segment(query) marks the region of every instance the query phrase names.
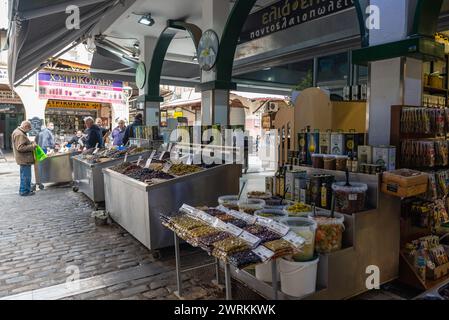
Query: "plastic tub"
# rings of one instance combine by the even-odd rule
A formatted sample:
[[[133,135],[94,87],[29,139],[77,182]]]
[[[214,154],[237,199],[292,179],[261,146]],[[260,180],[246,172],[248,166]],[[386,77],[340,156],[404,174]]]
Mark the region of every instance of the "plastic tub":
[[[248,192],[247,197],[249,199],[259,199],[266,200],[272,198],[272,193],[270,192],[256,192],[252,191],[254,192]]]
[[[288,216],[293,217],[308,217],[308,216],[312,211],[312,210],[311,206],[302,203],[296,202],[297,203],[293,203],[285,208],[284,210]]]
[[[280,222],[290,227],[290,230],[294,232],[305,240],[305,243],[302,249],[302,252],[297,254],[293,255],[293,259],[297,262],[309,261],[314,258],[315,246],[315,240],[317,227],[317,223],[313,220],[309,218],[284,218]]]
[[[332,170],[332,171],[336,170],[336,157],[333,155],[324,155],[324,169],[328,170]]]
[[[347,162],[349,158],[350,157],[346,156],[337,155],[336,158],[336,170],[339,171],[346,171],[347,167]]]
[[[294,204],[294,202],[290,200],[283,200],[282,203],[280,198],[276,205],[273,205],[273,202],[266,201],[266,203],[264,207],[264,209],[275,210],[284,210],[285,208]]]
[[[320,154],[312,154],[312,166],[313,168],[322,169],[324,168],[324,155]]]
[[[270,283],[272,282],[272,261],[270,260],[265,263],[256,265],[255,270],[255,276],[257,280]],[[278,280],[280,278],[279,269],[279,260],[276,261],[278,274],[277,276]]]
[[[351,183],[351,186],[346,186],[346,182],[341,182],[332,184],[332,189],[335,193],[336,205],[335,210],[342,213],[351,214],[363,211],[365,207],[366,191],[367,193],[368,187],[366,184],[358,183]]]
[[[248,214],[253,215],[254,215],[255,212],[263,209],[265,205],[265,201],[260,199],[248,199],[246,200],[242,200],[238,202],[238,206],[239,210]]]
[[[329,212],[320,212],[315,216],[309,214],[309,218],[313,220],[317,223],[317,227],[315,241],[315,250],[319,253],[329,253],[341,250],[342,246],[343,233],[345,229],[344,222],[344,215],[335,212],[335,217],[331,218]]]
[[[294,262],[283,259],[280,259],[279,267],[280,271],[281,289],[282,292],[292,297],[300,298],[314,293],[316,290],[317,272],[318,268],[319,258],[316,258],[307,262]]]
[[[287,214],[282,210],[262,209],[263,210],[256,211],[254,215],[258,217],[261,217],[270,219],[278,222],[287,217]]]
[[[229,209],[238,211],[239,209],[239,204],[238,206],[239,199],[238,195],[229,195],[225,196],[222,196],[218,198],[218,201],[219,205],[223,205],[225,207]]]

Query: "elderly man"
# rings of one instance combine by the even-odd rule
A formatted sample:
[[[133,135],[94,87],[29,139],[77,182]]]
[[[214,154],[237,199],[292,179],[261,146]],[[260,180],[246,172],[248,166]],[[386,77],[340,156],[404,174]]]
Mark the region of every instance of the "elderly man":
[[[126,129],[126,124],[124,119],[119,119],[118,124],[118,126],[114,129],[112,133],[113,143],[114,146],[119,146],[123,145],[123,140]]]
[[[102,137],[101,129],[94,123],[94,119],[92,117],[88,117],[84,119],[84,120],[86,128],[86,132],[85,130],[86,136],[84,142],[85,145],[87,149],[91,149],[96,147],[97,146],[100,148],[104,147],[103,136]]]
[[[12,138],[14,155],[16,162],[20,167],[20,188],[19,192],[21,196],[30,196],[35,195],[31,188],[31,180],[32,178],[31,167],[34,163],[34,151],[36,147],[35,143],[30,141],[27,134],[32,128],[30,121],[24,121],[12,134]]]

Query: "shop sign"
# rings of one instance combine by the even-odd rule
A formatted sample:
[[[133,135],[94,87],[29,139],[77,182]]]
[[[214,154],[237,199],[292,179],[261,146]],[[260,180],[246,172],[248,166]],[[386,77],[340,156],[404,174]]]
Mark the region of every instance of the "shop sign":
[[[176,111],[175,110],[174,115],[175,120],[176,118],[180,118],[183,117],[183,112],[181,111]]]
[[[17,109],[15,105],[9,104],[0,104],[0,113],[17,113]]]
[[[101,108],[101,103],[88,102],[70,101],[53,100],[49,100],[47,103],[47,108],[56,109],[87,109],[91,110],[93,109],[97,110]]]
[[[1,68],[0,69],[0,83],[4,84],[8,84],[9,80],[8,82],[8,74],[7,69]]]
[[[239,39],[240,44],[261,38],[271,34],[285,30],[295,26],[334,14],[350,8],[354,7],[354,0],[282,0],[267,7],[249,15]]]
[[[37,118],[39,117],[35,117],[29,120],[31,124],[32,129],[31,130],[29,133],[30,136],[37,136],[41,130],[41,129],[43,125],[43,119]]]
[[[20,97],[10,90],[0,90],[0,102],[7,103],[18,104],[22,104]]]
[[[123,82],[119,81],[107,80],[75,75],[64,75],[60,74],[43,72],[38,74],[39,92],[39,99],[52,99],[69,100],[86,101],[122,104],[125,98],[123,94]]]

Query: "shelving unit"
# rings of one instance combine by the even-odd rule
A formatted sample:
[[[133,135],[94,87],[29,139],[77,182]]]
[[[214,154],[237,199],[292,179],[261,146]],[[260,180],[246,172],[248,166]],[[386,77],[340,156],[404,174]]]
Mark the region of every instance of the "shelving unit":
[[[430,83],[423,83],[423,105],[428,105],[425,101],[425,95],[444,97],[444,103],[442,107],[449,107],[449,93],[448,86],[449,82],[448,75],[449,57],[447,54],[444,60],[440,61],[433,61],[425,62],[424,64],[423,77],[425,73],[426,74],[431,74],[439,71],[440,76],[443,76],[443,88],[439,88],[430,86]]]

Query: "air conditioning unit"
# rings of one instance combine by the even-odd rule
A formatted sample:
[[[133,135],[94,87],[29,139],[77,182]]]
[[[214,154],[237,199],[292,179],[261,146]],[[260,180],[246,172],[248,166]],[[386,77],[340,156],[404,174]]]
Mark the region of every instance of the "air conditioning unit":
[[[279,109],[279,107],[277,103],[270,102],[269,104],[268,102],[267,108],[267,112],[277,112]]]

